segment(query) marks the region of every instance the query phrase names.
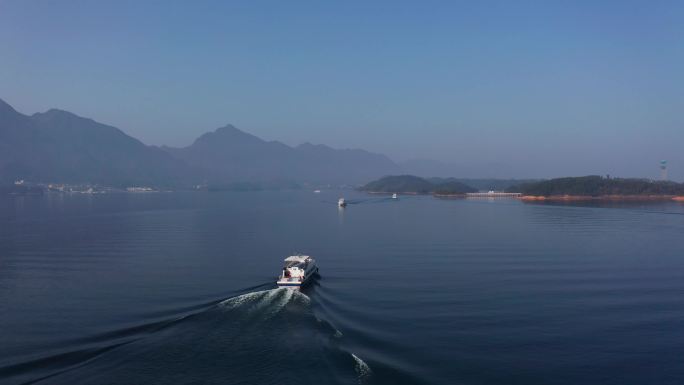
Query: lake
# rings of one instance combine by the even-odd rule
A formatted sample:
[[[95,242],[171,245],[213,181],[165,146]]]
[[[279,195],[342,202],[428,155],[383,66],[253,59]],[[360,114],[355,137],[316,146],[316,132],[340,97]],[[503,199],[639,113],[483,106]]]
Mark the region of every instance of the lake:
[[[400,196],[398,201],[354,191],[324,191],[318,195],[309,191],[79,195],[50,194],[40,197],[0,197],[0,384],[95,384],[682,384],[684,377],[684,204],[669,203],[585,205],[530,204],[511,199],[438,199],[427,196]],[[300,293],[274,286],[284,257],[299,252],[316,257],[321,276]],[[339,210],[335,202],[344,194],[349,207]]]

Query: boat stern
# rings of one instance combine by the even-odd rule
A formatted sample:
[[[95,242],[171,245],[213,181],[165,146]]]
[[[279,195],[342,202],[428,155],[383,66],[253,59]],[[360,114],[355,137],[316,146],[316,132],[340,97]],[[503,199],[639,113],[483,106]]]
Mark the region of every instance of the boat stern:
[[[276,283],[279,288],[283,288],[298,289],[302,286],[303,282],[298,278],[292,278],[280,277]]]

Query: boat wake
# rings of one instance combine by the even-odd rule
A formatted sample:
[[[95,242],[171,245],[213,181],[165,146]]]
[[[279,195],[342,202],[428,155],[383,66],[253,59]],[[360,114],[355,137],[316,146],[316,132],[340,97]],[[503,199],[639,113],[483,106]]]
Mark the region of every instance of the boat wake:
[[[368,378],[369,378],[372,372],[369,366],[361,359],[357,356],[355,354],[351,353],[351,355],[355,361],[356,365],[355,364],[355,369],[359,377],[359,381],[363,381]]]
[[[238,309],[244,311],[246,315],[252,315],[256,314],[264,316],[267,319],[274,316],[284,309],[286,305],[295,302],[305,305],[309,305],[310,301],[309,297],[297,290],[293,290],[285,288],[276,289],[253,292],[224,300],[218,306],[228,310],[234,310]]]
[[[72,350],[0,367],[0,382],[10,384],[38,383],[65,384],[199,383],[211,384],[266,383],[289,384],[315,383],[368,384],[373,373],[368,365],[356,355],[343,349],[342,334],[327,321],[319,319],[313,314],[310,297],[296,290],[281,288],[246,293],[217,302],[206,308],[191,314],[177,315],[166,320],[84,338],[79,346],[72,346]]]

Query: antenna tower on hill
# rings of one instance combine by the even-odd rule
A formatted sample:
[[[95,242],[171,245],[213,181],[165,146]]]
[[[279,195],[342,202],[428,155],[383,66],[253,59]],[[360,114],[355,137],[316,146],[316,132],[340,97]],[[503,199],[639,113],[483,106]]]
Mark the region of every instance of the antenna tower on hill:
[[[667,163],[667,161],[665,160],[661,160],[660,162],[661,176],[661,180],[666,181],[668,180]]]

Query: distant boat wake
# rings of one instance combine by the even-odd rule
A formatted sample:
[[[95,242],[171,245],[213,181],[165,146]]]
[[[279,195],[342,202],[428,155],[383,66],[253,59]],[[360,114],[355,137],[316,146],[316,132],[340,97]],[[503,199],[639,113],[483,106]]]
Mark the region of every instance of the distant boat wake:
[[[396,202],[397,200],[390,197],[383,197],[381,198],[356,199],[348,200],[350,199],[345,199],[346,204],[349,205],[370,204],[385,203],[392,202]],[[321,201],[325,203],[337,204],[337,201]]]

